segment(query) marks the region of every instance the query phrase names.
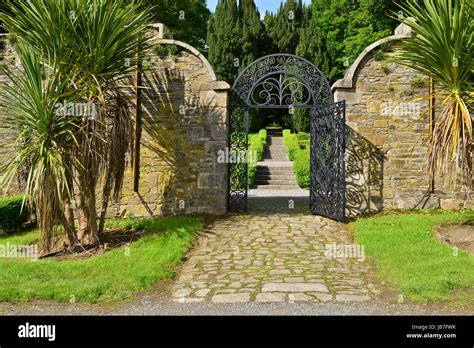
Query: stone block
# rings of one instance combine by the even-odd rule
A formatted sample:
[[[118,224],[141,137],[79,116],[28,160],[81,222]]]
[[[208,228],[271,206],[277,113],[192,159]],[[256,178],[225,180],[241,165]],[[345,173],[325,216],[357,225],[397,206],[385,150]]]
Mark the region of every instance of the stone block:
[[[463,206],[463,200],[458,199],[446,198],[445,198],[440,200],[440,204],[442,209],[445,210],[456,210],[454,211],[460,210]]]

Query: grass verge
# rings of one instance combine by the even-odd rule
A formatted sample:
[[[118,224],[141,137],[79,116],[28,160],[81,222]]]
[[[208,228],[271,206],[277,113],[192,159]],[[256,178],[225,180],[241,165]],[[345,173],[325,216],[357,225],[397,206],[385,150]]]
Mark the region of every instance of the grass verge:
[[[34,261],[23,259],[0,259],[0,301],[25,301],[37,299],[55,300],[60,302],[73,300],[93,303],[131,298],[134,293],[151,289],[157,281],[174,277],[176,267],[192,245],[195,238],[195,232],[203,226],[203,219],[198,217],[166,217],[157,219],[127,220],[108,221],[108,227],[120,227],[130,229],[144,229],[143,237],[129,246],[115,249],[100,256],[87,259],[59,261],[52,259],[45,259]],[[0,237],[0,245],[24,245],[34,243],[37,239],[38,231],[30,231],[19,235]]]
[[[437,301],[451,301],[456,294],[460,301],[467,299],[471,296],[474,285],[474,256],[462,250],[458,250],[457,257],[454,249],[435,238],[433,230],[436,225],[458,222],[474,221],[474,212],[469,210],[464,212],[424,212],[403,214],[391,213],[380,216],[359,219],[349,225],[358,244],[364,245],[366,257],[376,266],[378,277],[392,286],[397,291],[410,299],[427,303]]]

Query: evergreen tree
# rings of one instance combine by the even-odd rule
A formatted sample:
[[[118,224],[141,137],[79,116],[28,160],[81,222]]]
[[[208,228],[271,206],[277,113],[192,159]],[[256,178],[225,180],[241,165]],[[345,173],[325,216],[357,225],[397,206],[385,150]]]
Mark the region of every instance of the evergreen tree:
[[[237,0],[219,0],[216,10],[209,20],[207,42],[209,48],[208,55],[209,61],[214,68],[219,78],[232,83],[237,76],[239,70],[242,51],[242,34],[241,21],[237,4]]]
[[[182,41],[195,47],[203,53],[205,49],[207,32],[207,24],[210,14],[206,4],[206,0],[139,0],[147,7],[152,8],[151,13],[154,22],[163,23],[168,27],[173,35],[174,39]]]
[[[289,53],[294,54],[299,41],[299,37],[300,29],[304,20],[302,0],[286,0],[285,4],[281,4],[277,14],[274,16],[267,13],[266,18],[267,31],[269,36],[273,43],[274,53]]]
[[[326,55],[331,66],[327,73],[327,77],[333,81],[342,77],[347,69],[362,51],[365,47],[379,39],[391,34],[397,25],[395,21],[388,16],[390,10],[395,9],[397,0],[312,0],[312,20],[320,31],[325,45]]]
[[[316,22],[311,20],[311,13],[310,9],[306,7],[304,10],[304,20],[300,29],[298,46],[296,48],[296,55],[306,58],[319,68],[325,75],[328,75],[330,71],[330,57],[328,53],[328,50],[324,36],[320,29],[317,27]]]
[[[246,66],[262,55],[261,47],[265,39],[265,32],[263,24],[260,19],[260,15],[254,2],[254,0],[240,0],[239,10],[242,26],[242,40],[241,45],[242,49],[241,64],[241,70]]]

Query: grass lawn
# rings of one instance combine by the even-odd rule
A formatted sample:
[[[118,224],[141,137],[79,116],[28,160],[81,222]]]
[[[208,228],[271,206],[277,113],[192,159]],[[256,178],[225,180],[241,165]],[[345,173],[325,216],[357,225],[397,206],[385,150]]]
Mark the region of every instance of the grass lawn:
[[[458,300],[472,299],[474,283],[474,256],[464,251],[459,250],[458,256],[454,256],[453,248],[439,241],[435,238],[433,230],[436,225],[453,222],[462,222],[474,220],[474,212],[427,212],[400,214],[394,213],[368,218],[363,218],[349,224],[357,243],[364,245],[366,257],[375,265],[379,278],[388,283],[394,288],[409,299],[426,302],[451,300],[458,292]],[[458,291],[471,289],[468,291]]]
[[[81,260],[68,260],[60,261],[52,259],[39,260],[34,262],[26,259],[0,259],[0,301],[23,301],[37,299],[49,299],[59,301],[70,301],[72,294],[77,301],[100,302],[130,298],[136,292],[151,289],[158,280],[173,278],[175,272],[175,268],[191,246],[195,238],[195,231],[203,227],[203,219],[198,217],[166,217],[157,219],[108,221],[108,227],[124,227],[130,229],[143,229],[145,233],[142,238],[127,247],[118,248],[99,256]],[[24,245],[37,241],[38,231],[32,231],[14,236],[0,236],[0,244]]]

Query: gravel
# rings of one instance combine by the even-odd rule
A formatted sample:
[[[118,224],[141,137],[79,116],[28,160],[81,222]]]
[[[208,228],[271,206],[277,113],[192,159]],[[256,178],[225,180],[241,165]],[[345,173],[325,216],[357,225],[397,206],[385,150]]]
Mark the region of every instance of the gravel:
[[[472,315],[473,311],[472,306],[467,306],[452,308],[438,304],[434,305],[400,304],[381,301],[374,301],[362,303],[339,303],[331,302],[322,304],[318,303],[258,303],[254,302],[230,304],[217,304],[209,302],[187,303],[177,303],[168,298],[156,298],[147,295],[138,300],[126,303],[110,304],[64,304],[52,302],[38,302],[15,304],[0,303],[0,315],[7,315],[146,315],[157,315],[161,316],[174,315],[182,316],[191,315],[216,316],[231,315],[248,316],[301,315],[306,316],[335,315],[341,316],[354,315],[366,316],[371,315]]]

